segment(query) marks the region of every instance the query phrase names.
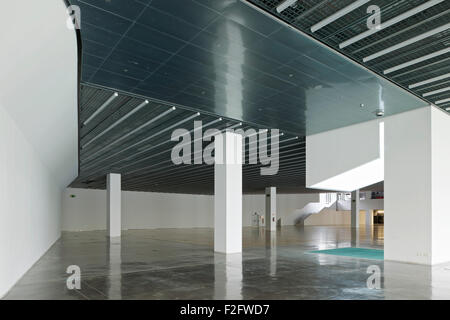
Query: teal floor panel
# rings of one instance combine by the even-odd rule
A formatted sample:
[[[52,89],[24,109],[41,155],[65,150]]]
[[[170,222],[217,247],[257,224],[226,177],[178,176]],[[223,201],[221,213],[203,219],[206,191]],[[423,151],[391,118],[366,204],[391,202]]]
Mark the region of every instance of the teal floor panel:
[[[310,251],[309,253],[324,254],[341,256],[359,258],[365,259],[384,260],[384,250],[364,248],[347,247],[349,248],[342,248],[323,250]]]

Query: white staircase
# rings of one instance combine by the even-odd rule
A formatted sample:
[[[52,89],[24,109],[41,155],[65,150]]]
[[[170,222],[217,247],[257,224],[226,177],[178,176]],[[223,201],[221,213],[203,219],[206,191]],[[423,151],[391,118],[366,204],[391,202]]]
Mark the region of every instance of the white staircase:
[[[314,202],[308,203],[304,208],[295,210],[291,215],[287,217],[285,222],[282,224],[289,225],[302,225],[307,218],[313,214],[318,214],[323,210],[332,206],[336,204],[337,198],[337,193],[321,193],[320,195],[319,202]]]

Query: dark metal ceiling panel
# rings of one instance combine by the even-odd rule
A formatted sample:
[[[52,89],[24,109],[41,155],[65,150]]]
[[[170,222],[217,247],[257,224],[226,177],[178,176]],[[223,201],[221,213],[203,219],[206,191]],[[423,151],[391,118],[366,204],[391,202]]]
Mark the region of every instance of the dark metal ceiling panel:
[[[85,125],[81,124],[80,141],[81,148],[80,157],[81,168],[79,177],[72,183],[71,187],[94,188],[105,188],[105,177],[108,172],[122,173],[122,190],[213,194],[214,166],[204,164],[174,165],[171,159],[171,151],[176,142],[171,141],[172,132],[176,129],[183,128],[193,133],[194,120],[202,120],[203,131],[212,128],[223,130],[230,128],[241,128],[245,130],[252,128],[256,130],[265,128],[209,114],[200,114],[194,110],[172,105],[158,100],[147,99],[141,96],[119,92],[113,101],[101,110],[101,106],[116,92],[105,88],[82,85],[81,96],[81,119],[87,119],[96,114],[92,120]],[[305,142],[303,138],[281,131],[279,153],[279,173],[271,177],[260,176],[261,165],[244,165],[243,170],[244,192],[249,193],[262,192],[267,184],[278,185],[280,192],[305,192],[304,184],[305,170]],[[246,156],[248,161],[249,146],[247,141]]]
[[[262,126],[275,127],[301,136],[373,119],[376,109],[384,108],[386,115],[393,114],[426,105],[424,101],[417,98],[314,40],[248,5],[247,1],[229,0],[225,1],[199,0],[154,0],[150,1],[124,0],[101,1],[95,0],[71,0],[82,8],[81,33],[83,41],[83,83],[103,86],[158,99],[241,121],[256,123]],[[307,21],[316,22],[348,2],[343,1],[300,1],[297,7],[287,9],[281,17],[286,20],[298,20],[301,26]],[[345,25],[345,32],[358,33],[364,19],[355,11],[352,15],[359,21],[350,29]],[[320,31],[332,41],[343,37],[330,27]],[[255,1],[270,13],[280,1]],[[389,1],[384,0],[383,5],[389,7]],[[361,109],[359,104],[364,104],[367,108]],[[327,29],[335,35],[326,34]],[[368,50],[358,52],[362,55]]]

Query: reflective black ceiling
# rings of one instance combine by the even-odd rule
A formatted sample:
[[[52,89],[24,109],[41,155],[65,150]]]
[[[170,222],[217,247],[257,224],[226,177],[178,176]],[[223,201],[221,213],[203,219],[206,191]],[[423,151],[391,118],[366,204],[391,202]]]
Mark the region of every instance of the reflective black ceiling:
[[[83,41],[83,82],[121,90],[178,104],[238,120],[275,128],[301,135],[310,134],[372,119],[376,110],[382,108],[388,115],[422,106],[426,103],[305,35],[238,0],[71,0],[81,8],[81,33]],[[367,107],[360,108],[361,103]]]
[[[105,188],[105,173],[113,171],[123,173],[123,186],[125,190],[200,193],[213,193],[213,166],[175,166],[170,163],[170,133],[182,120],[189,119],[181,127],[189,129],[195,119],[190,117],[201,111],[199,118],[208,123],[223,119],[215,123],[220,129],[243,122],[244,127],[280,129],[285,134],[279,175],[272,177],[260,177],[257,168],[244,167],[244,192],[258,192],[268,185],[275,185],[283,192],[304,192],[304,135],[310,134],[373,119],[377,110],[381,109],[388,115],[424,106],[427,102],[370,71],[289,25],[308,16],[309,21],[295,26],[302,30],[309,27],[309,23],[331,14],[352,1],[301,1],[304,10],[297,4],[278,15],[275,8],[282,1],[194,0],[69,0],[81,8],[81,34],[83,47],[81,133],[81,174],[72,186],[98,188]],[[332,38],[334,22],[320,31],[325,43]],[[366,43],[367,48],[357,48],[362,56],[380,46]],[[115,91],[120,93],[107,107],[102,108]],[[339,21],[341,37],[346,31],[344,23]],[[358,34],[358,30],[349,29],[348,35]],[[148,106],[140,107],[145,98],[149,100]],[[385,67],[396,65],[386,60]],[[174,105],[178,108],[166,114]]]

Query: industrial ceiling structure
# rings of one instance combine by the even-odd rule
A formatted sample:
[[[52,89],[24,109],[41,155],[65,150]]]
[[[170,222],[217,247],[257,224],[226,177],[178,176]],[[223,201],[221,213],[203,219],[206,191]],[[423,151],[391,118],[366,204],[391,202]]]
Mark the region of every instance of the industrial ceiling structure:
[[[376,1],[174,0],[70,0],[81,8],[81,32],[83,51],[80,126],[80,174],[72,187],[105,188],[105,175],[109,172],[123,173],[123,190],[192,193],[213,193],[214,170],[212,165],[173,165],[169,152],[176,143],[169,140],[174,129],[183,128],[192,131],[194,120],[201,120],[212,128],[280,129],[280,170],[276,176],[260,176],[258,166],[244,165],[244,192],[261,192],[266,186],[275,185],[283,192],[305,192],[305,136],[324,131],[373,119],[378,115],[390,115],[435,103],[445,109],[448,96],[448,42],[444,41],[448,28],[448,1],[432,1],[434,5],[415,14],[407,13],[408,17],[356,41],[350,39],[367,31],[367,7]],[[385,1],[378,1],[384,22],[431,1]],[[390,52],[389,48],[437,28],[442,31]],[[411,62],[436,51],[443,53],[416,63]],[[344,41],[355,41],[339,49]]]
[[[201,121],[203,129],[203,136],[207,136],[206,130],[213,128],[223,131],[234,129],[263,131],[267,128],[257,127],[242,122],[202,113],[164,102],[97,87],[82,85],[81,96],[80,164],[81,174],[76,181],[72,183],[72,187],[104,189],[106,181],[105,177],[108,172],[122,173],[122,190],[133,191],[184,192],[206,194],[214,193],[214,165],[194,164],[194,159],[202,157],[192,151],[191,164],[182,164],[176,165],[172,162],[171,153],[174,146],[183,142],[171,140],[173,130],[182,128],[189,131],[192,143],[196,139],[203,141],[203,137],[198,138],[194,137],[194,121]],[[249,193],[262,192],[267,185],[279,185],[284,192],[298,192],[304,190],[305,152],[305,139],[285,132],[274,134],[267,132],[267,141],[270,149],[271,138],[277,138],[279,142],[279,162],[274,162],[279,168],[279,172],[275,175],[260,176],[260,168],[268,165],[256,164],[248,164],[243,166],[243,189]],[[249,153],[257,148],[248,137],[245,141],[246,163],[249,163]],[[202,151],[211,142],[205,141],[202,144]]]
[[[250,2],[305,33],[319,40],[406,89],[413,92],[430,103],[445,109],[450,107],[450,0],[341,0],[337,1],[303,0],[249,0]],[[379,8],[380,23],[377,28],[369,29],[367,22],[371,23],[376,11],[372,11],[373,5]]]

